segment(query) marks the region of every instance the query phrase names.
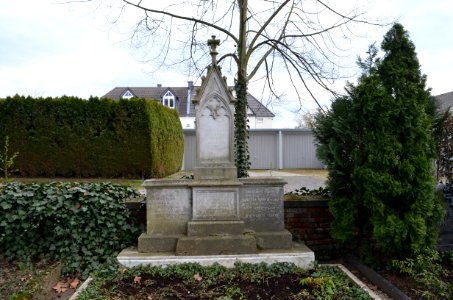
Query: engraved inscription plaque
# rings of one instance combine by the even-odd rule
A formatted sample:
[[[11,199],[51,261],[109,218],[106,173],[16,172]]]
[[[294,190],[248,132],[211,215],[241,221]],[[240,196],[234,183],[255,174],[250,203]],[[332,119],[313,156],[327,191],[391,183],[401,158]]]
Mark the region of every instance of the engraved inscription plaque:
[[[193,214],[192,216],[193,220],[239,220],[238,205],[238,188],[193,188]]]
[[[241,190],[240,213],[241,218],[246,222],[246,226],[256,231],[265,231],[284,230],[283,216],[284,218],[282,191],[280,187],[261,187],[259,188],[245,188]]]
[[[148,194],[147,209],[147,230],[148,234],[158,234],[162,233],[183,234],[186,232],[186,224],[190,219],[191,212],[190,197],[190,190],[186,188],[177,188],[173,189],[157,189]]]

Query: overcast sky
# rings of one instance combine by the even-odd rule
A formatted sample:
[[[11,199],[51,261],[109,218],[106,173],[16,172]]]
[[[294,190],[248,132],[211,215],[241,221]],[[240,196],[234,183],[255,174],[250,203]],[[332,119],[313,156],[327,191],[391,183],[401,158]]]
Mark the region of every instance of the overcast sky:
[[[88,6],[58,4],[58,0],[2,0],[0,4],[0,98],[16,94],[40,97],[68,95],[87,98],[91,95],[102,96],[115,86],[154,86],[159,83],[165,86],[185,86],[188,80],[195,80],[185,76],[178,71],[153,73],[154,67],[140,62],[141,56],[136,49],[131,48],[127,40],[127,32],[109,24],[105,13]],[[378,0],[372,10],[373,16],[399,21],[409,32],[410,36],[416,47],[423,74],[428,75],[428,86],[432,88],[432,94],[436,95],[452,91],[453,49],[453,0]],[[289,93],[287,99],[282,103],[270,107],[277,116],[274,121],[274,127],[295,127],[294,112],[301,108]],[[358,38],[353,45],[352,61],[359,55],[364,56],[367,46],[375,40],[379,46],[383,36],[389,27],[369,31],[366,38]],[[314,102],[307,100],[302,107],[303,111],[315,109]],[[328,98],[322,100],[325,105],[329,104]]]

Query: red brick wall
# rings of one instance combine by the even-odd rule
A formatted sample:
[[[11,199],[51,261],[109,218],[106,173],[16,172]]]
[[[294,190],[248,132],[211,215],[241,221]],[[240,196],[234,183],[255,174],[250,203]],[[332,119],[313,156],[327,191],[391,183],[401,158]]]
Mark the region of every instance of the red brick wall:
[[[330,235],[330,226],[333,218],[328,207],[328,200],[322,199],[320,200],[297,200],[285,201],[284,206],[285,227],[291,232],[295,238],[304,242],[310,249],[314,251],[317,259],[326,259],[335,257],[339,255],[340,244],[334,240]]]

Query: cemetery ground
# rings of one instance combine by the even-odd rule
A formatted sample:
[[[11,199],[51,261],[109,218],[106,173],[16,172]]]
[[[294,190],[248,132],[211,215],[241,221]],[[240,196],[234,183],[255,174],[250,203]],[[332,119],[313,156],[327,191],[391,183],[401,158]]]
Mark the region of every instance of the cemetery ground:
[[[96,280],[90,283],[90,288],[81,299],[369,299],[363,292],[358,290],[338,269],[325,267],[315,270],[303,270],[286,265],[278,265],[265,269],[261,266],[255,268],[245,265],[234,271],[226,272],[222,267],[202,268],[196,265],[186,265],[166,270],[153,268],[135,268],[127,270],[117,266],[106,268],[95,276]],[[10,262],[0,261],[0,299],[70,299],[83,280],[76,274],[60,276],[55,271],[60,263],[40,262]],[[447,298],[421,297],[423,293],[436,288],[436,275],[427,270],[426,274],[415,274],[419,277],[427,276],[430,286],[424,286],[409,276],[396,271],[380,270],[380,275],[413,299],[452,299]],[[353,266],[349,265],[340,258],[330,262],[341,263],[373,291],[384,299],[392,299],[381,292],[375,284]],[[453,253],[449,252],[442,260],[440,265],[448,272],[442,280],[447,283],[453,283]],[[33,293],[33,298],[26,296]]]
[[[347,299],[367,299],[365,294],[359,292],[353,296],[346,295],[346,291],[356,290],[342,277],[335,277],[339,271],[329,268],[307,271],[284,265],[269,267],[257,266],[257,270],[243,264],[237,271],[226,271],[219,266],[209,269],[201,268],[195,265],[187,265],[182,267],[169,269],[163,272],[156,269],[142,268],[126,270],[116,265],[108,265],[97,275],[98,280],[89,285],[95,287],[81,299],[91,299],[103,295],[100,299],[309,299]],[[22,261],[10,262],[0,259],[0,299],[69,299],[85,278],[78,274],[60,274],[61,262],[35,261]],[[406,262],[405,267],[406,274],[385,266],[376,269],[380,275],[413,299],[437,299],[432,296],[433,290],[445,288],[445,284],[452,286],[453,280],[453,253],[450,248],[439,257],[427,256],[415,261]],[[314,171],[297,170],[282,173],[290,178],[289,182],[296,188],[325,181],[326,172],[322,170]],[[323,261],[319,263],[341,263],[364,282],[372,290],[379,293],[377,286],[352,265],[339,256],[329,261]],[[125,184],[139,189],[143,180],[108,180],[118,184]],[[283,176],[281,171],[256,171],[253,176]],[[19,179],[28,182],[49,182],[55,179]],[[106,181],[101,179],[92,180],[66,179],[64,181],[93,182]],[[34,294],[33,298],[27,297],[30,293]],[[453,299],[448,297],[438,299]]]

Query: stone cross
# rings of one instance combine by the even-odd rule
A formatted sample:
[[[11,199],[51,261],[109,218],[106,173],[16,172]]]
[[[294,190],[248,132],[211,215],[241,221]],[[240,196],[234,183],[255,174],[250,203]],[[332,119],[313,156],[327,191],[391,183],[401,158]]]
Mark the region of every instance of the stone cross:
[[[215,66],[217,65],[216,56],[219,53],[216,51],[216,47],[220,44],[220,40],[215,38],[217,37],[214,34],[211,39],[207,41],[209,47],[211,47],[211,52],[210,52],[212,59],[212,65]]]

